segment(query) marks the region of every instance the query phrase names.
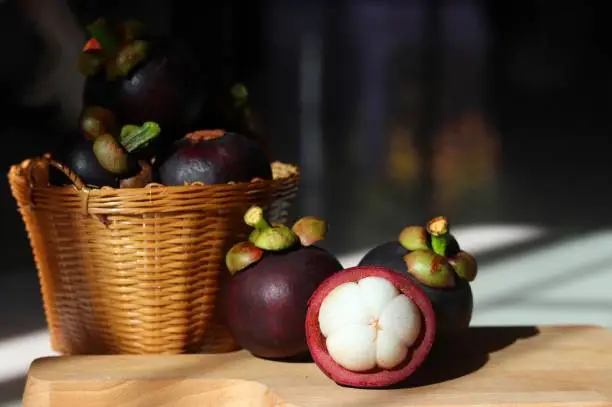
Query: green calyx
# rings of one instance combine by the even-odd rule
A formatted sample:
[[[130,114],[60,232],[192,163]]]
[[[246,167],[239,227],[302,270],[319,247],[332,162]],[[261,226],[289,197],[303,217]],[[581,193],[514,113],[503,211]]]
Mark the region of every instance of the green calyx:
[[[235,244],[227,253],[225,259],[226,266],[230,274],[233,275],[242,270],[243,270],[253,264],[257,263],[262,257],[265,251],[256,246],[251,241],[246,241]]]
[[[431,251],[421,250],[415,250],[403,257],[409,272],[412,276],[420,282],[432,288],[452,288],[456,284],[454,271],[446,258]]]
[[[257,206],[253,206],[245,213],[244,218],[246,224],[254,228],[249,237],[249,241],[262,250],[271,251],[280,251],[288,249],[298,243],[299,238],[291,229],[284,225],[271,225],[264,217],[262,208]]]
[[[469,253],[461,251],[454,256],[448,259],[456,274],[461,278],[469,282],[474,281],[477,275],[478,271],[478,267],[476,259]]]
[[[327,231],[327,225],[325,221],[317,217],[311,216],[302,217],[290,228],[281,224],[271,224],[264,216],[263,209],[258,206],[253,206],[246,211],[243,222],[254,228],[247,241],[237,243],[226,253],[225,260],[226,267],[231,275],[243,270],[260,261],[264,255],[266,251],[277,252],[289,249],[298,245],[305,247],[309,246],[323,239]]]
[[[408,226],[402,230],[399,236],[399,241],[402,246],[409,250],[430,250],[430,237],[427,231],[424,227],[418,226]]]
[[[79,59],[79,69],[85,76],[93,76],[105,69],[108,81],[127,76],[136,66],[146,58],[149,52],[149,43],[140,39],[144,32],[144,27],[141,23],[131,20],[123,22],[115,29],[110,28],[105,19],[101,18],[86,26],[86,29],[90,36],[90,41],[94,38],[98,46],[88,49],[87,47],[83,50]]]
[[[324,239],[327,232],[327,224],[323,219],[313,216],[307,216],[300,219],[293,225],[292,230],[294,234],[298,236],[301,244],[306,247]]]
[[[129,165],[129,158],[128,154],[116,139],[109,133],[98,136],[93,143],[93,149],[95,157],[102,167],[113,174],[118,175],[123,175],[128,171]]]
[[[460,250],[458,243],[450,233],[450,226],[448,220],[442,215],[429,221],[425,227],[419,226],[410,226],[403,229],[399,236],[399,242],[405,249],[412,251],[403,257],[408,272],[416,279],[423,284],[433,288],[451,288],[455,286],[457,277],[470,282],[476,278],[478,266],[476,260],[471,254]]]
[[[143,61],[146,57],[148,52],[149,46],[148,42],[140,40],[137,40],[130,43],[123,45],[114,58],[109,61],[106,66],[106,70],[107,78],[110,80],[120,77],[124,77],[128,75],[134,67]]]
[[[120,135],[120,141],[127,152],[131,153],[145,147],[154,139],[160,135],[161,129],[157,123],[153,122],[145,122],[140,126],[129,124],[122,127]]]
[[[94,139],[93,148],[94,154],[97,160],[103,168],[112,173],[119,176],[127,173],[130,167],[130,155],[149,144],[151,140],[159,136],[161,130],[159,124],[152,122],[145,122],[142,126],[130,125],[123,126],[120,135],[118,139],[110,133],[106,132],[102,134],[90,136]],[[101,126],[94,126],[96,131],[101,130],[105,131],[105,128]]]

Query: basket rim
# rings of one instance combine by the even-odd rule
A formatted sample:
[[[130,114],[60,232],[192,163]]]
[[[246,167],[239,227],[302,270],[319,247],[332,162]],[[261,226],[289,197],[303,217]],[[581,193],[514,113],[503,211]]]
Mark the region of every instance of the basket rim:
[[[165,185],[157,183],[152,183],[148,184],[143,187],[131,188],[115,188],[107,186],[99,187],[88,185],[84,189],[79,189],[74,185],[57,186],[53,185],[29,185],[30,189],[35,190],[46,190],[58,194],[71,194],[86,192],[89,197],[100,197],[111,196],[116,197],[141,195],[143,191],[165,192],[174,194],[184,192],[217,192],[221,193],[233,191],[237,188],[241,188],[247,190],[251,187],[255,186],[272,187],[291,182],[300,177],[300,171],[297,165],[276,160],[270,162],[271,167],[282,168],[288,175],[273,178],[271,180],[259,179],[252,180],[248,182],[242,182],[219,184],[208,184],[197,183],[182,185]],[[37,163],[49,162],[44,158],[35,157],[25,159],[17,164],[11,165],[8,174],[9,182],[22,182],[29,183],[28,172],[31,166]]]

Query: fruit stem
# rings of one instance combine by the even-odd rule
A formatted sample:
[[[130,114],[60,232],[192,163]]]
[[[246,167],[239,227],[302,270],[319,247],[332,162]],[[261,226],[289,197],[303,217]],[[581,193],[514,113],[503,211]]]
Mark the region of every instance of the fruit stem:
[[[440,216],[433,219],[428,222],[426,227],[428,232],[431,236],[431,244],[433,251],[437,254],[441,256],[445,256],[449,238],[449,223],[445,216]]]
[[[265,218],[263,214],[263,209],[258,206],[253,206],[248,209],[244,216],[244,220],[246,224],[260,231],[263,231],[272,228],[270,224]]]
[[[100,18],[95,21],[86,27],[88,33],[99,42],[102,48],[102,52],[105,56],[109,57],[114,55],[118,52],[119,48],[119,42],[112,30],[110,30],[104,18]]]
[[[157,123],[153,122],[145,122],[142,126],[128,125],[123,126],[120,137],[121,143],[127,152],[131,153],[147,145],[150,141],[159,136],[161,129]]]

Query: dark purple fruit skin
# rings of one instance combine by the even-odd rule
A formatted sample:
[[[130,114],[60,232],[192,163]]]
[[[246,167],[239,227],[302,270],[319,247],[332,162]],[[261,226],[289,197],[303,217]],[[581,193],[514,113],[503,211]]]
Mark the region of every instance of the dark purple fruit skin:
[[[84,106],[102,106],[114,112],[122,123],[139,125],[146,121],[156,121],[164,131],[164,137],[183,135],[197,119],[209,97],[205,91],[204,81],[206,76],[189,50],[181,44],[170,39],[150,38],[151,50],[147,58],[133,69],[128,76],[111,81],[107,80],[105,71],[86,79],[83,97]]]
[[[316,289],[325,279],[343,268],[335,257],[321,248],[310,246],[279,253],[266,252],[258,263],[239,272],[229,279],[223,295],[227,321],[229,327],[239,344],[254,355],[262,358],[275,359],[284,359],[301,356],[308,353],[305,330],[305,323],[308,301]]]
[[[111,173],[105,170],[98,162],[93,152],[93,142],[86,139],[80,133],[73,133],[59,147],[57,150],[51,153],[51,158],[63,164],[68,167],[79,176],[84,183],[88,185],[118,187],[119,183],[118,179]],[[59,186],[72,185],[72,183],[67,176],[54,167],[49,167],[49,180],[51,185]]]
[[[397,242],[391,241],[380,245],[370,250],[359,262],[359,266],[366,265],[378,265],[386,267],[403,274],[407,274],[422,287],[432,303],[437,319],[437,336],[442,337],[448,337],[460,334],[468,328],[472,317],[473,307],[473,297],[470,283],[457,277],[455,287],[451,289],[439,289],[429,287],[417,281],[408,272],[402,257],[411,252]]]
[[[271,179],[272,175],[269,160],[258,142],[247,137],[236,133],[226,133],[219,138],[194,142],[186,137],[176,142],[172,153],[160,164],[159,171],[161,182],[165,185],[181,185],[198,181],[207,184],[221,184],[231,182],[249,182],[254,178]]]

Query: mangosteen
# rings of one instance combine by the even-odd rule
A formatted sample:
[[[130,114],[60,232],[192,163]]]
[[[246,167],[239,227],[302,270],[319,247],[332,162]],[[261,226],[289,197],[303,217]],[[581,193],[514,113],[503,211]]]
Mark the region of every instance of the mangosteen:
[[[260,207],[254,206],[247,211],[244,218],[245,222],[254,228],[247,241],[234,245],[226,254],[226,264],[231,276],[224,290],[223,298],[227,324],[239,345],[258,357],[270,359],[285,359],[300,358],[308,354],[305,330],[305,322],[308,300],[322,281],[343,268],[335,257],[324,249],[311,245],[324,238],[327,224],[317,217],[303,217],[291,229],[284,225],[270,225],[266,220]]]
[[[107,170],[98,162],[93,149],[94,141],[85,138],[80,132],[74,132],[69,134],[65,140],[55,151],[51,153],[51,158],[63,164],[72,170],[86,185],[118,187],[119,182],[116,176]],[[52,185],[58,186],[71,185],[72,183],[63,173],[54,167],[49,167],[49,180]]]
[[[431,300],[436,314],[439,338],[450,338],[463,332],[469,327],[473,310],[473,298],[470,282],[475,279],[477,272],[477,262],[471,254],[461,250],[457,241],[449,232],[449,225],[446,217],[438,217],[428,222],[427,227],[409,226],[401,231],[398,241],[393,241],[382,244],[370,250],[359,263],[360,266],[373,265],[380,265],[408,275],[420,285]]]
[[[110,27],[104,19],[98,19],[86,28],[91,37],[81,54],[80,63],[80,71],[87,76],[84,87],[83,102],[85,106],[101,106],[116,113],[121,123],[141,123],[147,121],[155,121],[164,129],[164,137],[179,137],[192,127],[209,98],[204,85],[205,75],[193,53],[183,44],[171,38],[154,38],[147,35],[142,25],[132,21],[124,23],[117,30]]]
[[[80,133],[72,133],[59,149],[51,154],[51,158],[65,165],[77,174],[86,185],[97,187],[109,186],[114,188],[121,187],[133,187],[151,182],[154,176],[153,169],[145,162],[140,161],[130,152],[137,151],[160,134],[160,128],[156,123],[147,122],[140,126],[125,126],[122,132],[130,134],[125,139],[125,145],[121,144],[113,135],[107,133],[95,136],[94,140],[87,139]],[[60,186],[71,184],[70,180],[57,169],[53,168],[50,171],[50,184]]]
[[[426,359],[432,347],[436,332],[436,319],[432,305],[426,294],[418,284],[408,276],[380,266],[360,266],[347,269],[331,276],[318,287],[309,301],[306,320],[307,343],[313,360],[325,375],[341,385],[364,388],[387,387],[403,381],[419,368]]]
[[[200,182],[206,184],[219,184],[231,182],[249,182],[255,178],[272,179],[271,167],[267,156],[258,142],[241,134],[225,132],[221,130],[210,130],[208,131],[196,131],[175,142],[173,148],[165,159],[160,157],[159,170],[161,182],[165,185],[183,185],[195,182]]]
[[[130,125],[124,126],[121,131],[121,142],[114,136],[108,133],[98,136],[94,141],[93,146],[93,150],[98,162],[108,171],[120,178],[130,178],[143,169],[142,168],[133,152],[144,146],[160,134],[160,128],[158,124],[153,122],[145,122],[142,126]]]

